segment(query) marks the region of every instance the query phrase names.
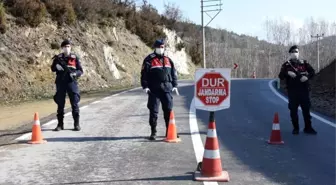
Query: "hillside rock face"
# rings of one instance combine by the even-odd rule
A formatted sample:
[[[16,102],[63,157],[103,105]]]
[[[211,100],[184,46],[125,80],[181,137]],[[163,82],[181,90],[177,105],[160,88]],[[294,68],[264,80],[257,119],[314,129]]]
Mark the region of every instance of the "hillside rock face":
[[[152,50],[141,41],[138,36],[130,33],[124,26],[122,21],[116,22],[114,27],[100,27],[94,24],[80,23],[75,27],[59,27],[53,22],[49,21],[40,25],[36,28],[20,27],[15,24],[11,21],[8,26],[8,31],[4,34],[0,36],[0,102],[4,103],[8,102],[52,96],[55,91],[54,78],[55,80],[55,74],[51,72],[50,66],[52,62],[52,57],[61,52],[60,44],[64,38],[70,38],[73,43],[72,52],[78,55],[82,64],[84,70],[84,74],[79,81],[81,91],[100,90],[104,88],[111,88],[135,85],[139,84],[140,80],[140,71],[143,60]],[[176,36],[175,32],[164,28],[164,32],[167,34],[168,50],[167,55],[171,57],[176,65],[179,74],[184,75],[192,74],[195,67],[184,50],[178,51],[175,48],[175,43],[180,42],[180,38]]]
[[[166,55],[170,57],[173,61],[178,72],[179,73],[183,75],[188,75],[193,74],[194,71],[190,71],[193,70],[193,69],[190,57],[187,54],[184,47],[180,51],[176,49],[176,45],[183,42],[181,38],[177,36],[176,32],[165,28],[163,30],[164,32],[167,36],[167,41],[166,46],[167,44],[168,48],[166,51]]]

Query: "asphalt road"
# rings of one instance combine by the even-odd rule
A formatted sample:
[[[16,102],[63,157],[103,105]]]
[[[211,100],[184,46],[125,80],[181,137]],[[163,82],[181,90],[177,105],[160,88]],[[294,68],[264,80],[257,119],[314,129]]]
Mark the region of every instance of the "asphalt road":
[[[191,128],[195,128],[195,124],[190,121],[194,88],[192,83],[183,82],[179,90],[181,96],[174,96],[174,108],[176,123],[182,139],[181,143],[166,143],[161,141],[153,142],[147,140],[150,130],[148,123],[148,111],[146,107],[147,96],[140,90],[134,90],[110,97],[81,108],[81,115],[82,131],[76,132],[69,130],[53,133],[51,129],[57,124],[53,122],[43,126],[43,136],[49,142],[39,145],[24,144],[30,136],[21,136],[22,144],[0,146],[0,184],[26,184],[159,184],[176,184],[180,185],[191,184],[204,184],[200,182],[192,181],[194,171],[201,154],[203,144],[195,140],[197,133],[190,134]],[[281,99],[272,92],[268,85],[269,80],[233,80],[231,86],[231,108],[216,112],[217,133],[220,143],[222,165],[229,172],[230,182],[222,183],[203,183],[209,185],[214,184],[251,185],[278,185],[282,184],[291,185],[335,185],[335,127],[314,118],[313,123],[318,132],[317,136],[308,136],[301,133],[297,136],[293,136],[286,102]],[[268,145],[266,141],[270,135],[274,112],[279,112],[281,132],[285,144],[281,146]],[[202,142],[205,143],[209,112],[197,110],[197,124]],[[164,123],[161,112],[158,127],[159,135],[164,136]],[[65,120],[67,129],[72,129],[72,119],[70,114]]]
[[[278,185],[282,184],[291,185],[334,185],[336,180],[335,175],[335,127],[329,125],[317,119],[313,118],[313,125],[319,134],[314,136],[305,134],[301,131],[298,136],[291,135],[292,127],[286,102],[281,99],[272,92],[268,86],[269,80],[252,80],[236,80],[232,82],[231,107],[225,110],[219,111],[215,113],[217,128],[217,132],[221,146],[222,165],[226,168],[230,175],[232,184],[252,185],[271,184]],[[281,146],[270,145],[266,142],[269,138],[271,132],[273,119],[275,112],[279,112],[279,119],[282,137],[285,144]],[[200,131],[206,131],[206,127],[208,122],[209,113],[204,111],[197,110],[198,123]],[[300,110],[299,111],[301,130],[305,127]]]

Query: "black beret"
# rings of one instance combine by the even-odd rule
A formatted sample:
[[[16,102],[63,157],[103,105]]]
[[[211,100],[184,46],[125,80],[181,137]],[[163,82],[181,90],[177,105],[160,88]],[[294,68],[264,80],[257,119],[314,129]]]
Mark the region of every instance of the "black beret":
[[[153,47],[153,48],[157,48],[160,47],[160,46],[165,44],[165,43],[164,39],[158,39],[154,42]]]
[[[61,47],[63,47],[67,45],[70,45],[71,44],[70,40],[67,39],[65,40],[61,43]]]
[[[294,50],[299,49],[297,45],[294,45],[290,47],[289,52],[290,53]]]

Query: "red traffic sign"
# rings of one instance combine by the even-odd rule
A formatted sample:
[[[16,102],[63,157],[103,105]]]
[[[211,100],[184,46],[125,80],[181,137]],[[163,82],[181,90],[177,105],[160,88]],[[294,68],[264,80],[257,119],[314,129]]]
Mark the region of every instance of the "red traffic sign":
[[[234,69],[238,68],[238,64],[234,63]]]
[[[230,75],[231,69],[223,68],[225,69],[201,69],[196,71],[195,86],[195,107],[199,109],[214,111],[224,109],[230,107]]]

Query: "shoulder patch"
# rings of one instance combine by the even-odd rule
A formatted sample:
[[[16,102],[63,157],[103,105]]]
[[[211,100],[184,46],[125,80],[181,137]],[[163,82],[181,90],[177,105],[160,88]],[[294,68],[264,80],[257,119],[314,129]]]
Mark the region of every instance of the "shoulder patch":
[[[153,52],[152,54],[148,55],[152,58],[156,57],[156,56]]]

